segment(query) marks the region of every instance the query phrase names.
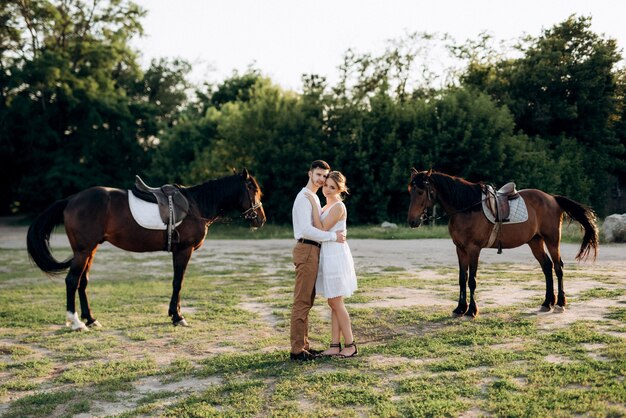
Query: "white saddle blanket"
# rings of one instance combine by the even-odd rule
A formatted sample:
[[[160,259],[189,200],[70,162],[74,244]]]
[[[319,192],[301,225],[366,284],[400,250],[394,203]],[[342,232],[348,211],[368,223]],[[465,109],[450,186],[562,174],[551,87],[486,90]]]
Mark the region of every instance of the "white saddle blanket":
[[[128,190],[129,206],[134,219],[141,226],[147,229],[160,230],[167,230],[167,225],[162,220],[159,213],[158,204],[145,201],[138,198],[133,194],[131,190]],[[180,221],[174,225],[177,226],[183,221]]]
[[[510,208],[509,221],[503,224],[511,224],[520,223],[524,222],[528,220],[528,213],[526,205],[524,200],[521,195],[516,199],[509,201]],[[495,217],[487,205],[487,196],[483,193],[483,199],[482,203],[483,211],[486,217],[490,222],[495,224]]]

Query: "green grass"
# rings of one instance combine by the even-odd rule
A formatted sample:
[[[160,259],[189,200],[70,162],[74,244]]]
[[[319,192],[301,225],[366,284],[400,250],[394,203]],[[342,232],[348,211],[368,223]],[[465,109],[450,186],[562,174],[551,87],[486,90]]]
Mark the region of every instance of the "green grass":
[[[616,299],[622,295],[626,294],[626,290],[622,289],[613,289],[598,288],[594,289],[590,289],[586,291],[581,293],[577,300],[590,300],[599,298]]]
[[[6,418],[31,416],[29,417],[46,417],[51,416],[53,412],[60,409],[64,409],[66,404],[74,399],[78,395],[72,391],[60,391],[58,392],[39,393],[23,397],[15,401],[7,413],[3,415]]]
[[[155,374],[157,371],[156,363],[152,359],[134,360],[110,361],[105,362],[98,361],[88,365],[75,365],[58,377],[58,381],[65,383],[75,383],[81,385],[130,381],[136,380],[136,378]]]
[[[537,308],[543,299],[544,285],[536,265],[523,269],[511,264],[482,264],[477,293],[481,315],[474,320],[451,318],[458,294],[456,265],[427,265],[412,271],[390,265],[359,269],[359,292],[347,301],[360,354],[356,359],[326,358],[303,364],[288,361],[289,321],[294,277],[290,258],[260,251],[250,263],[245,245],[235,247],[224,257],[212,257],[210,244],[195,256],[186,274],[181,303],[190,328],[173,327],[167,315],[171,284],[171,258],[163,253],[137,255],[105,247],[97,253],[89,287],[92,309],[104,327],[90,332],[70,332],[64,325],[65,290],[63,277],[48,279],[28,262],[23,250],[0,250],[0,265],[11,266],[0,274],[0,415],[8,417],[34,417],[87,415],[131,417],[142,416],[190,417],[201,416],[380,416],[384,417],[425,416],[625,416],[626,408],[626,276],[588,263],[566,273],[566,290],[581,286],[567,295],[573,307],[564,314],[537,314]],[[315,349],[329,343],[329,320],[327,303],[319,299],[310,316],[310,335]],[[508,287],[528,290],[532,295],[514,295],[512,303],[504,303],[488,293],[505,291]],[[587,318],[586,309],[597,309]]]
[[[443,225],[433,226],[424,226],[416,229],[412,229],[404,225],[398,225],[398,228],[391,229],[383,228],[378,225],[348,225],[348,236],[352,239],[412,239],[435,238],[449,238],[447,226]],[[216,223],[210,227],[207,239],[288,239],[293,238],[293,230],[291,225],[278,225],[269,223],[259,229],[253,230],[241,224]]]
[[[435,225],[424,225],[418,228],[411,229],[405,224],[399,224],[394,229],[383,228],[379,225],[348,225],[348,238],[353,239],[426,239],[437,238],[441,239],[450,238],[447,223]],[[292,225],[280,225],[269,223],[261,228],[254,230],[240,223],[216,223],[209,228],[208,239],[293,239]],[[581,242],[583,235],[579,224],[574,222],[564,222],[562,230],[562,242],[577,243]]]

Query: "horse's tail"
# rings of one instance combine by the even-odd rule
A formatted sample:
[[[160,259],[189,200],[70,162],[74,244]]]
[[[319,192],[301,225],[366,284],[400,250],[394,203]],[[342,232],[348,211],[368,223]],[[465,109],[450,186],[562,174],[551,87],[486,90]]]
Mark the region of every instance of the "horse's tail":
[[[50,206],[36,218],[29,228],[27,235],[27,249],[30,257],[41,270],[49,274],[59,273],[65,270],[71,265],[72,257],[62,262],[55,260],[50,251],[50,235],[55,226],[63,222],[63,213],[68,203],[67,198],[56,202]]]
[[[596,223],[596,215],[591,209],[566,197],[555,195],[554,197],[557,201],[560,207],[573,219],[580,223],[585,231],[581,247],[576,257],[577,260],[585,260],[589,257],[591,249],[593,249],[593,260],[595,261],[597,254],[599,241],[598,240],[598,229]]]

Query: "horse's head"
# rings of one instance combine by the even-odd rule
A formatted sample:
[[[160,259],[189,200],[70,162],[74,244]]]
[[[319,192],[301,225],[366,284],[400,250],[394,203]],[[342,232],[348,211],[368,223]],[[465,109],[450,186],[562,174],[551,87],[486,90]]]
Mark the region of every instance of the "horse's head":
[[[242,197],[241,204],[243,211],[243,216],[245,219],[250,221],[251,226],[255,227],[262,227],[266,221],[266,215],[265,215],[261,200],[262,194],[260,187],[254,177],[248,173],[247,169],[245,168],[239,174],[243,180],[245,192]]]
[[[410,203],[408,211],[407,221],[411,228],[415,228],[420,226],[425,216],[427,209],[433,206],[435,201],[435,192],[430,181],[430,177],[432,173],[432,169],[427,171],[418,172],[415,168],[412,168],[410,181],[408,186],[408,190],[410,195]]]

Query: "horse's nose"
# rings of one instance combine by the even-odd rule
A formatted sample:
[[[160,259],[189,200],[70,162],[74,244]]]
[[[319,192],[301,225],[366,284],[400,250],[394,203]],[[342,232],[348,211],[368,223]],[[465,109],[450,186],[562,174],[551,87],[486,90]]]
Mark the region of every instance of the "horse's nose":
[[[410,227],[413,228],[419,227],[421,224],[421,219],[409,219],[408,222]]]

